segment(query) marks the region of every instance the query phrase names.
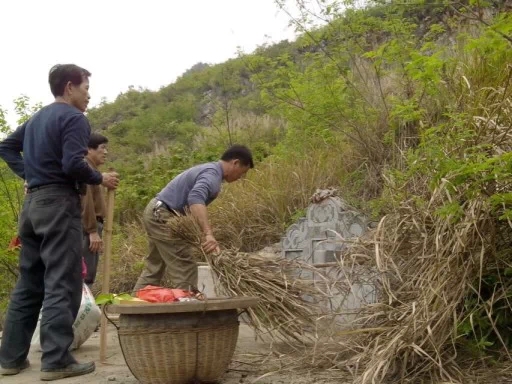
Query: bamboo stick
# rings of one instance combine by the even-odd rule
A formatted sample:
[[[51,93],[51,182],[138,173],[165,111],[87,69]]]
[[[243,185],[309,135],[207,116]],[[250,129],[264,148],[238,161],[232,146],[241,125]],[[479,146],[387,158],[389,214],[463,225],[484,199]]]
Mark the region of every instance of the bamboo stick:
[[[113,218],[115,194],[115,190],[111,189],[108,189],[107,194],[107,199],[106,210],[107,208],[106,220],[103,239],[104,247],[103,262],[102,285],[102,293],[109,294],[110,274],[110,265],[112,245],[112,238]],[[107,336],[107,319],[105,314],[103,313],[100,322],[100,362],[104,363],[106,358]]]

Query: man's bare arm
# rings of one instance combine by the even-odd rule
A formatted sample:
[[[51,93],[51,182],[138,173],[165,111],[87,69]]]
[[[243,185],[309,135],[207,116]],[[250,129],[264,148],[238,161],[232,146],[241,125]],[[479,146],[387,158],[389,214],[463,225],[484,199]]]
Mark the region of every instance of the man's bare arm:
[[[211,229],[208,218],[208,214],[206,206],[202,204],[193,204],[189,207],[192,215],[197,219],[205,237],[205,240],[202,245],[203,249],[206,253],[217,252],[221,251]]]
[[[208,218],[208,214],[206,206],[202,204],[193,204],[189,207],[191,212],[191,213],[198,221],[203,232],[203,235],[213,235],[213,233],[210,226]]]

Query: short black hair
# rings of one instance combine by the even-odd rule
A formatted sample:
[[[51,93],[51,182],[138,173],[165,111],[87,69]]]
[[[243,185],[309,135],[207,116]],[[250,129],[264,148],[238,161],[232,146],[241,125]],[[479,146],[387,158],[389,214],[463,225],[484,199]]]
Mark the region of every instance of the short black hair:
[[[88,148],[92,149],[96,149],[102,144],[107,144],[108,142],[108,138],[98,133],[97,133],[92,132],[90,136],[88,144]]]
[[[236,144],[226,150],[221,157],[221,160],[226,161],[234,160],[235,159],[239,160],[241,164],[245,166],[249,166],[250,168],[254,168],[254,164],[251,151],[245,146]]]
[[[86,79],[91,76],[91,73],[87,70],[74,64],[57,64],[52,67],[49,72],[49,82],[51,91],[54,97],[63,96],[66,85],[71,82],[75,85],[79,85]]]

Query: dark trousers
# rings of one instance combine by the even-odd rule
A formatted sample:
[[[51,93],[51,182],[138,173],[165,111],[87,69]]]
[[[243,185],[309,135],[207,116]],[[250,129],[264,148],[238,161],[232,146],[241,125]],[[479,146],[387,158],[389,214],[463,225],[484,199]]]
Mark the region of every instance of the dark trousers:
[[[84,282],[89,286],[93,284],[97,273],[97,269],[99,261],[99,252],[91,252],[89,248],[90,246],[90,238],[88,233],[84,233],[83,249],[83,253],[84,261],[86,265],[87,269],[87,273]],[[97,232],[101,238],[102,237],[103,223],[97,221]]]
[[[72,327],[79,309],[82,293],[81,263],[82,241],[82,230],[80,201],[78,193],[70,187],[54,185],[33,192],[26,195],[19,221],[19,234],[21,242],[21,249],[19,263],[19,278],[12,293],[5,321],[3,335],[0,348],[0,365],[5,368],[12,368],[20,366],[28,355],[32,336],[37,324],[39,311],[43,305],[40,336],[42,351],[42,369],[60,368],[76,362],[68,350],[74,338]]]

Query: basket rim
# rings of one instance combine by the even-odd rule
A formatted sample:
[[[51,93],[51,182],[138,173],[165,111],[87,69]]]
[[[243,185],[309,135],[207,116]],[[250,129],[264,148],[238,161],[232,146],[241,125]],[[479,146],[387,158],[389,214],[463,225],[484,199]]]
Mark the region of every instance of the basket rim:
[[[215,311],[233,309],[241,309],[256,306],[259,300],[257,297],[247,296],[239,296],[237,297],[222,297],[208,298],[203,301],[177,302],[169,303],[160,303],[138,302],[135,304],[114,304],[108,305],[108,312],[120,314],[153,314],[174,313],[197,312]]]

